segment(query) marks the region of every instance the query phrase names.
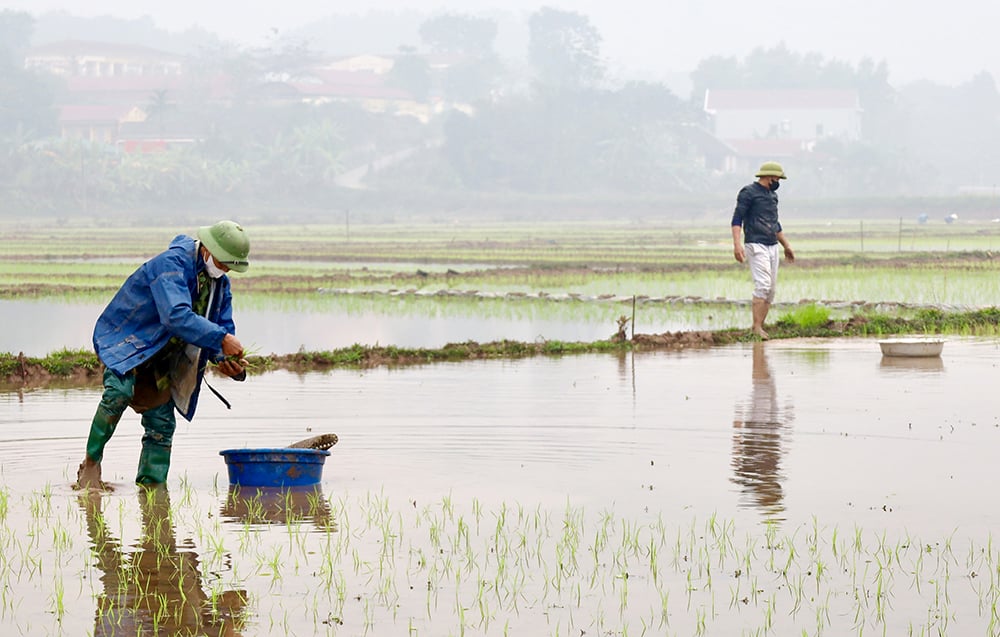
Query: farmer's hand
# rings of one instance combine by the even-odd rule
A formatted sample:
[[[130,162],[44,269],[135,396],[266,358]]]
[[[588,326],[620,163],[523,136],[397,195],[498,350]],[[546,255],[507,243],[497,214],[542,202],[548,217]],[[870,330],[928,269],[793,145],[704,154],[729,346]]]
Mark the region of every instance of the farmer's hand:
[[[237,357],[242,357],[244,352],[243,346],[234,334],[226,334],[222,340],[221,349],[223,355],[228,358]]]
[[[219,362],[217,366],[220,372],[232,378],[236,378],[241,376],[245,376],[245,368],[248,363],[244,358],[235,359],[228,358]]]
[[[784,246],[784,253],[785,257],[788,262],[794,262],[795,258],[794,252],[790,246]]]
[[[242,345],[235,335],[230,334],[226,334],[223,339],[222,344],[222,353],[225,358],[221,361],[217,365],[220,372],[234,379],[241,380],[245,379],[245,368],[248,364],[244,356],[244,350]]]
[[[745,254],[743,245],[740,243],[734,243],[734,256],[737,262],[742,263],[745,261]]]

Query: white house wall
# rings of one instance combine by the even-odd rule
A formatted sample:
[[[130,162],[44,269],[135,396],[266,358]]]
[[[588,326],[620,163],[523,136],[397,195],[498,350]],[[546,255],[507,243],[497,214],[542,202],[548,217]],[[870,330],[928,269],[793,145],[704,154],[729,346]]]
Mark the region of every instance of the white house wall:
[[[785,139],[813,140],[832,137],[854,141],[861,138],[861,112],[839,109],[768,109],[728,110],[716,112],[714,118],[714,134],[720,139],[748,139],[774,137]]]

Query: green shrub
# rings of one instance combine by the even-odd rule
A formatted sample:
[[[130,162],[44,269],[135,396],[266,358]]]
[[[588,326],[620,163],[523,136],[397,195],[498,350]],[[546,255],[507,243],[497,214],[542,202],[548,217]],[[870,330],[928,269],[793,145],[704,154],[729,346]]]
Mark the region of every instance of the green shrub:
[[[778,323],[791,326],[797,326],[801,328],[814,328],[823,326],[827,324],[830,318],[830,311],[828,308],[814,304],[811,304],[798,307],[783,315],[778,319]]]

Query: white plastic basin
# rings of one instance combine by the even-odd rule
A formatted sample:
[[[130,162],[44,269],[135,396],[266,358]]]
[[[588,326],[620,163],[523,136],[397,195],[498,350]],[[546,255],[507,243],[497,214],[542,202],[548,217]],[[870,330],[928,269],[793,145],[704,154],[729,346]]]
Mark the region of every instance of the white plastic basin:
[[[879,345],[883,356],[898,357],[935,357],[940,356],[944,343],[942,339],[924,338],[898,338],[879,341]]]

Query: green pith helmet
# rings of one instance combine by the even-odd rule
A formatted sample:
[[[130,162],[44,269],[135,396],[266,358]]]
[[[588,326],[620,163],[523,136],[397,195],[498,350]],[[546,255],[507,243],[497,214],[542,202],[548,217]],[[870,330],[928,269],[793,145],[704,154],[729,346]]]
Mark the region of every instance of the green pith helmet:
[[[224,220],[213,225],[200,227],[198,231],[198,237],[202,243],[219,263],[226,265],[229,269],[238,272],[244,272],[249,268],[248,256],[250,247],[248,238],[242,226],[232,221]]]
[[[772,176],[777,177],[780,179],[785,179],[787,178],[780,163],[776,162],[765,162],[760,167],[755,176],[757,177]]]

